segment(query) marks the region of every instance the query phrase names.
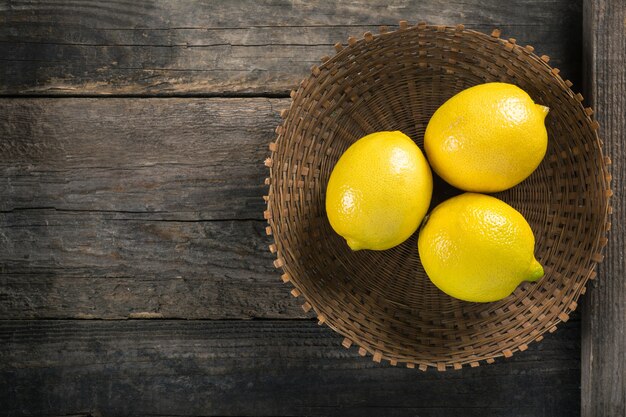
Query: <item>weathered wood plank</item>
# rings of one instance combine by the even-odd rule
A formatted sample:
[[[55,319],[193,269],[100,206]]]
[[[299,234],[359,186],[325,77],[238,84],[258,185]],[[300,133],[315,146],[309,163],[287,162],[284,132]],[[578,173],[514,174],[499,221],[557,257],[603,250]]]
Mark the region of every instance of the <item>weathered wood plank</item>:
[[[0,321],[0,399],[4,415],[60,415],[86,413],[92,415],[263,416],[403,416],[440,417],[454,415],[489,417],[577,416],[579,412],[579,341],[576,323],[570,322],[527,351],[492,365],[442,373],[377,364],[358,356],[354,349],[346,350],[340,346],[341,337],[311,321],[160,321],[88,321]]]
[[[267,249],[268,241],[264,231],[265,223],[260,221],[159,221],[143,215],[116,213],[61,212],[53,210],[21,210],[16,212],[0,214],[0,234],[2,245],[0,252],[0,318],[98,318],[169,317],[195,319],[242,318],[293,318],[308,317],[290,295],[272,264],[273,258]]]
[[[288,103],[283,99],[60,99],[0,99],[0,291],[0,318],[122,318],[140,316],[192,318],[306,318],[301,308],[289,295],[273,267],[262,220],[265,168],[262,162],[278,121],[277,110]],[[248,219],[257,221],[231,222]]]
[[[504,36],[517,38],[520,43],[532,44],[539,53],[550,55],[566,76],[575,81],[579,80],[581,21],[581,0],[546,0],[538,4],[535,0],[521,0],[507,3],[505,8],[499,0],[446,1],[442,0],[371,1],[359,0],[336,2],[315,1],[306,3],[282,0],[211,2],[197,0],[185,2],[152,1],[136,2],[61,1],[53,3],[41,0],[0,2],[0,94],[62,94],[79,95],[102,94],[231,94],[240,93],[285,94],[299,82],[322,56],[332,54],[334,43],[345,41],[349,35],[361,36],[365,31],[375,31],[379,25],[397,25],[398,19],[406,19],[414,24],[419,21],[440,24],[464,23],[466,27],[490,32],[493,27],[501,27]]]
[[[268,145],[275,135],[274,130],[279,121],[278,110],[289,105],[286,99],[105,99],[0,99],[0,212],[17,208],[50,207],[66,210],[118,211],[152,213],[151,219],[201,220],[224,219],[262,219],[263,203],[262,196],[266,191],[263,181],[268,172],[262,161],[269,154]]]
[[[616,195],[611,202],[613,209],[606,260],[600,267],[597,281],[593,282],[584,303],[584,312],[582,336],[582,413],[583,417],[606,416],[626,416],[626,258],[624,254],[626,231],[626,210],[623,185],[626,181],[626,98],[624,94],[626,87],[626,5],[625,1],[599,0],[585,0],[585,12],[584,49],[585,55],[586,91],[601,126],[600,134],[605,142],[606,152],[614,162],[610,167]]]

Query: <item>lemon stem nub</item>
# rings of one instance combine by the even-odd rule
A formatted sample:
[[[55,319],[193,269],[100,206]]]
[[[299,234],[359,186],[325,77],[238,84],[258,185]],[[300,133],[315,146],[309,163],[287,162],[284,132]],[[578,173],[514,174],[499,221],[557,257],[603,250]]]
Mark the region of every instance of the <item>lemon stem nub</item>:
[[[528,279],[527,277],[526,281],[530,282],[534,282],[538,280],[544,276],[544,270],[541,264],[535,259],[533,259],[529,271]]]
[[[550,108],[549,107],[538,104],[537,105],[537,106],[540,110],[545,118],[548,114],[550,110]]]
[[[349,238],[350,239],[346,239],[346,241],[351,250],[356,251],[363,249],[362,245],[357,241]]]

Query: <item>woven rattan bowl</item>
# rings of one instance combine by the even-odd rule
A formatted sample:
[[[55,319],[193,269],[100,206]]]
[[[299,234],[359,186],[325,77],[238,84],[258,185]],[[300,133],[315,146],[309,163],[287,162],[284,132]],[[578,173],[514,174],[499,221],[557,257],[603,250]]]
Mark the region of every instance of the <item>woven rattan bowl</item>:
[[[495,357],[512,355],[568,319],[593,272],[607,238],[610,189],[607,158],[603,157],[592,110],[581,105],[582,96],[570,90],[571,83],[561,78],[557,69],[548,66],[549,57],[537,57],[530,46],[518,46],[513,39],[503,40],[496,29],[490,36],[462,27],[418,25],[411,27],[403,21],[395,32],[382,27],[380,36],[366,33],[361,41],[350,37],[347,47],[337,43],[335,56],[322,58],[322,62],[292,95],[291,106],[280,114],[285,120],[277,129],[277,140],[270,144],[271,156],[265,162],[270,169],[266,216],[270,226],[266,230],[276,240],[269,248],[276,255],[275,266],[284,270],[282,280],[292,285],[291,294],[302,299],[304,311],[314,310],[321,322],[344,336],[344,347],[357,346],[359,354],[424,370],[429,366],[442,370],[493,361]],[[536,255],[547,273],[538,283],[521,285],[510,297],[494,303],[468,303],[451,298],[432,285],[420,264],[415,235],[401,245],[386,251],[350,251],[344,240],[331,229],[325,213],[325,190],[332,168],[349,145],[364,135],[379,130],[402,130],[422,148],[424,130],[433,112],[448,98],[467,87],[494,80],[519,85],[537,102],[551,107],[546,123],[549,134],[549,147],[544,161],[531,177],[516,187],[496,195],[520,211],[529,222],[536,236]],[[435,204],[454,194],[455,190],[438,181],[433,196]]]

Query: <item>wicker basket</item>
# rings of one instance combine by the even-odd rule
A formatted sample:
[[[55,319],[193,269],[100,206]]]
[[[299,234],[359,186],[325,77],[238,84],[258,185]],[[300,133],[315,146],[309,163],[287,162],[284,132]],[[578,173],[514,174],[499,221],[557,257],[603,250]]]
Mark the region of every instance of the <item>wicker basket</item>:
[[[610,189],[609,158],[603,157],[592,110],[581,105],[583,97],[570,91],[571,83],[559,77],[559,70],[548,65],[549,57],[534,55],[532,46],[519,47],[514,39],[502,40],[497,29],[489,36],[460,26],[432,26],[421,23],[411,27],[403,20],[393,33],[382,27],[380,36],[365,32],[363,39],[348,38],[348,47],[337,44],[335,57],[322,57],[322,61],[291,95],[291,106],[280,114],[285,122],[277,128],[277,140],[270,144],[271,156],[264,162],[269,168],[267,207],[268,232],[276,240],[269,248],[277,257],[273,265],[284,270],[283,281],[292,285],[291,294],[302,298],[304,311],[314,310],[320,321],[344,336],[344,347],[357,346],[360,355],[426,370],[430,366],[442,370],[472,366],[523,350],[568,319],[589,279],[595,279],[594,267],[603,259],[601,252],[607,241]],[[496,195],[520,211],[529,222],[536,236],[536,254],[547,274],[537,284],[523,283],[510,297],[494,303],[470,303],[456,300],[439,291],[428,279],[419,260],[415,235],[401,245],[386,251],[351,251],[340,236],[331,229],[325,213],[325,189],[333,167],[346,148],[360,137],[378,130],[401,130],[423,147],[423,134],[431,114],[448,98],[469,86],[492,81],[510,82],[521,87],[537,102],[551,107],[546,122],[549,134],[548,153],[540,166],[524,183]],[[433,205],[459,192],[439,181],[435,183]]]

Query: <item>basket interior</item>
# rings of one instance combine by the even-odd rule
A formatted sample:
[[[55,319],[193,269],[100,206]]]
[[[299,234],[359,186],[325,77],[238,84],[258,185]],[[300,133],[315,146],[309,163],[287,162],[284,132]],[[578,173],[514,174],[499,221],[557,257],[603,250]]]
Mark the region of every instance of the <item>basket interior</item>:
[[[457,28],[421,26],[362,40],[341,51],[305,80],[294,97],[272,154],[271,183],[268,207],[280,263],[291,280],[325,323],[371,354],[373,358],[440,367],[473,364],[518,351],[568,317],[599,259],[605,231],[608,187],[602,154],[594,125],[568,84],[530,50],[477,32]],[[536,256],[547,273],[538,283],[523,283],[509,298],[493,303],[467,303],[448,296],[431,284],[421,265],[416,245],[417,233],[398,247],[385,251],[350,251],[344,240],[331,229],[325,213],[325,189],[334,165],[345,150],[362,136],[380,130],[400,130],[412,138],[423,151],[423,134],[431,114],[450,97],[470,86],[491,81],[511,82],[522,88],[538,103],[551,107],[546,121],[549,137],[548,151],[540,167],[520,185],[495,195],[520,211],[529,222],[536,236]],[[432,206],[460,192],[436,178]]]

